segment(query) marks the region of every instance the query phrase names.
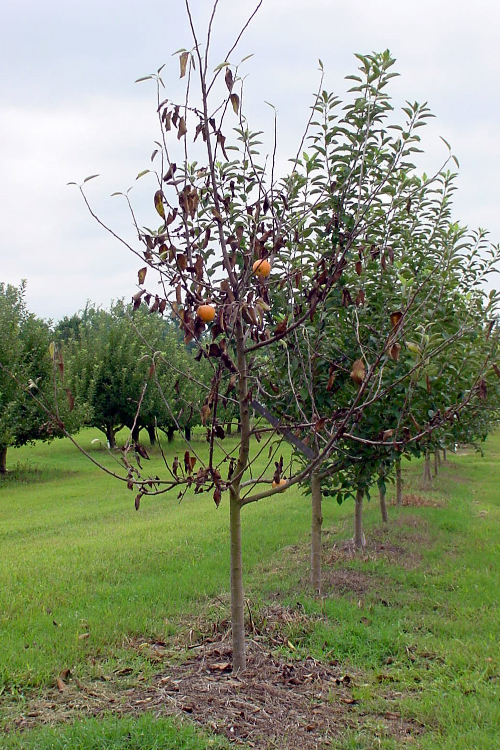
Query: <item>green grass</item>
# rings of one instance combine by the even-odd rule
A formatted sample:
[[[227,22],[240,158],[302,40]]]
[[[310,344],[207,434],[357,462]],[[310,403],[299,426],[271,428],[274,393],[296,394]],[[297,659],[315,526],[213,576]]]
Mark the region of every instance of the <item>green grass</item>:
[[[484,455],[453,456],[428,497],[445,502],[444,507],[390,508],[392,524],[385,538],[380,528],[375,497],[366,507],[366,532],[395,547],[400,545],[407,555],[398,560],[380,554],[347,560],[335,555],[325,567],[325,578],[334,569],[356,571],[372,584],[356,595],[327,589],[322,601],[309,596],[304,585],[309,521],[308,500],[292,489],[277,498],[245,508],[243,521],[246,589],[255,611],[271,597],[312,616],[307,629],[291,624],[287,635],[296,648],[286,658],[310,654],[319,659],[339,662],[339,668],[354,675],[359,730],[350,730],[332,747],[350,749],[407,747],[387,734],[382,716],[394,710],[423,730],[409,745],[426,750],[496,750],[500,723],[500,620],[498,602],[500,587],[500,434],[487,442]],[[139,650],[129,648],[130,638],[165,638],[209,601],[228,592],[228,515],[225,501],[217,511],[209,494],[187,497],[180,505],[175,497],[144,498],[138,513],[133,510],[133,494],[97,470],[65,440],[8,452],[15,474],[0,482],[0,684],[6,701],[18,700],[20,711],[30,692],[51,684],[65,667],[81,679],[112,676],[115,669],[133,669],[128,682],[147,677],[157,668]],[[5,748],[156,748],[219,748],[212,738],[179,730],[175,723],[145,718],[90,720],[72,725],[11,736]],[[343,507],[326,500],[324,510],[327,546],[351,536],[352,503]],[[409,491],[418,492],[420,462],[407,464],[404,477]],[[86,446],[98,434],[88,430],[79,437]],[[154,452],[151,471],[160,460]]]
[[[47,727],[24,734],[18,734],[3,738],[2,749],[7,750],[209,750],[227,750],[229,744],[221,739],[204,736],[193,728],[168,719],[156,719],[148,713],[138,718],[127,717],[123,718],[108,717],[98,720],[94,718],[86,719],[66,726],[54,728]]]

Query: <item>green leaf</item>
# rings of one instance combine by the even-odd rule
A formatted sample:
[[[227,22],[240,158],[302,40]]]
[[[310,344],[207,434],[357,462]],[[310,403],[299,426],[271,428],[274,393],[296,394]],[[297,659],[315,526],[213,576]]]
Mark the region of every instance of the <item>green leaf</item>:
[[[151,170],[147,169],[146,169],[142,171],[137,175],[136,180],[137,180],[146,174],[151,172]]]

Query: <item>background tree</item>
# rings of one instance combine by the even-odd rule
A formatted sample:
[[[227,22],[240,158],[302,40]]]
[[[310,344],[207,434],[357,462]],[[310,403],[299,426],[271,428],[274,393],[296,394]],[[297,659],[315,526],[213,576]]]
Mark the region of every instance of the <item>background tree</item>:
[[[54,378],[57,363],[50,353],[52,336],[49,325],[28,311],[24,300],[26,285],[23,281],[18,288],[8,284],[0,283],[0,473],[6,473],[7,448],[11,446],[18,447],[38,439],[47,440],[62,434],[56,420],[50,418],[49,414],[40,407],[40,402],[44,403],[49,412],[54,412],[54,395],[59,393],[56,409],[70,431],[78,427],[81,416],[78,411],[73,411],[73,399],[70,392],[64,394],[64,384],[56,384]],[[30,393],[37,398],[31,398]]]

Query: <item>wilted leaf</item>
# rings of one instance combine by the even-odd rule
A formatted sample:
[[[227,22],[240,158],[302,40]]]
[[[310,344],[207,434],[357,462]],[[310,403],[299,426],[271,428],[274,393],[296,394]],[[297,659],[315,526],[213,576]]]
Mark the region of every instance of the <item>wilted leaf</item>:
[[[399,343],[395,343],[391,345],[390,344],[386,351],[388,355],[392,360],[397,362],[399,358],[400,354],[401,346]]]
[[[221,501],[221,491],[219,487],[217,487],[214,492],[213,498],[216,506],[218,508]]]
[[[352,368],[350,375],[351,379],[360,386],[362,384],[366,376],[366,371],[364,363],[362,359],[358,359],[353,363]]]
[[[392,328],[395,329],[399,324],[404,314],[400,311],[395,311],[390,314],[390,320]]]
[[[274,335],[276,336],[284,334],[287,329],[288,321],[288,316],[286,316],[276,327],[274,331]]]
[[[184,77],[186,73],[187,64],[189,56],[189,53],[186,51],[181,54],[179,58],[180,66],[180,78]]]
[[[492,367],[495,373],[500,380],[500,369],[496,364],[492,364]]]
[[[357,275],[361,275],[362,271],[362,264],[360,260],[358,260],[355,264],[355,268]]]
[[[157,212],[164,221],[165,219],[165,213],[163,203],[163,194],[161,190],[157,190],[155,194],[154,199],[154,204]]]
[[[138,284],[141,285],[143,284],[147,273],[147,267],[142,267],[138,272]]]
[[[167,182],[172,179],[176,171],[177,167],[176,163],[171,163],[166,173],[163,178],[163,181]]]
[[[234,82],[233,75],[231,70],[228,66],[226,69],[225,78],[225,82],[229,92],[231,92],[233,87]]]
[[[187,132],[187,128],[186,123],[184,117],[181,117],[179,123],[177,137],[179,141]]]
[[[94,174],[85,178],[83,182],[84,184],[89,181],[101,175],[97,174]]]
[[[49,345],[49,354],[52,360],[54,360],[55,356],[55,342],[51,342]]]
[[[142,497],[143,493],[139,492],[135,499],[134,506],[135,504],[135,510],[138,511],[140,507],[140,501]]]
[[[208,404],[204,404],[201,409],[201,417],[202,425],[205,426],[209,417],[211,413],[211,409],[209,405]]]
[[[67,690],[67,686],[59,676],[56,679],[56,685],[58,689],[61,693],[65,692]]]
[[[231,93],[230,96],[230,100],[235,114],[239,114],[239,108],[240,102],[239,97],[236,93]]]

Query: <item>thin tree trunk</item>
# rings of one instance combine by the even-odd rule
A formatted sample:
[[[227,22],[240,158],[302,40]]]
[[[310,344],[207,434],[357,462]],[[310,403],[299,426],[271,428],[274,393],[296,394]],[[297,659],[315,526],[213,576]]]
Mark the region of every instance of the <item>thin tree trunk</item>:
[[[443,463],[446,463],[447,461],[447,449],[445,448],[443,448],[442,455],[443,453],[442,457]]]
[[[402,484],[401,462],[401,458],[396,463],[396,500],[397,506],[402,507],[402,488],[403,482]]]
[[[230,421],[226,423],[226,434],[227,436],[231,436],[232,434],[232,422]]]
[[[185,426],[184,431],[186,440],[189,441],[191,440],[191,427],[189,426]]]
[[[356,550],[362,550],[364,546],[364,540],[362,519],[363,505],[364,490],[360,488],[357,489],[355,504],[355,527],[354,542]]]
[[[439,456],[438,458],[439,449],[436,448],[435,452],[434,453],[434,476],[435,478],[438,474],[439,468]]]
[[[388,523],[388,514],[386,500],[386,490],[385,486],[379,486],[379,493],[380,509],[383,523],[386,524]]]
[[[438,447],[436,450],[437,462],[438,466],[440,466],[442,461],[441,458],[441,451]]]
[[[7,446],[0,446],[0,474],[3,474],[7,473],[6,464],[7,450]]]
[[[246,666],[244,620],[243,578],[242,563],[241,536],[241,508],[239,495],[241,482],[248,465],[250,446],[250,414],[248,394],[248,372],[243,328],[241,318],[237,318],[235,325],[235,337],[238,372],[239,423],[241,431],[241,435],[238,458],[230,491],[231,564],[231,616],[234,672],[243,671]]]
[[[175,427],[173,426],[169,426],[167,429],[167,437],[168,443],[169,443],[173,442],[174,438],[175,431]]]
[[[230,550],[231,570],[230,574],[231,582],[231,613],[233,657],[233,672],[243,671],[246,666],[244,620],[244,604],[242,558],[241,529],[241,510],[239,498],[231,492],[230,503]]]
[[[140,433],[140,428],[138,424],[136,423],[132,430],[132,440],[136,443],[140,442],[139,441]]]
[[[430,464],[430,452],[426,449],[424,461],[423,476],[423,485],[424,489],[429,488],[432,482],[432,478]]]
[[[318,594],[321,593],[321,532],[323,520],[322,515],[322,501],[321,482],[317,473],[312,473],[311,478],[312,502],[311,542],[311,583],[313,588]]]

